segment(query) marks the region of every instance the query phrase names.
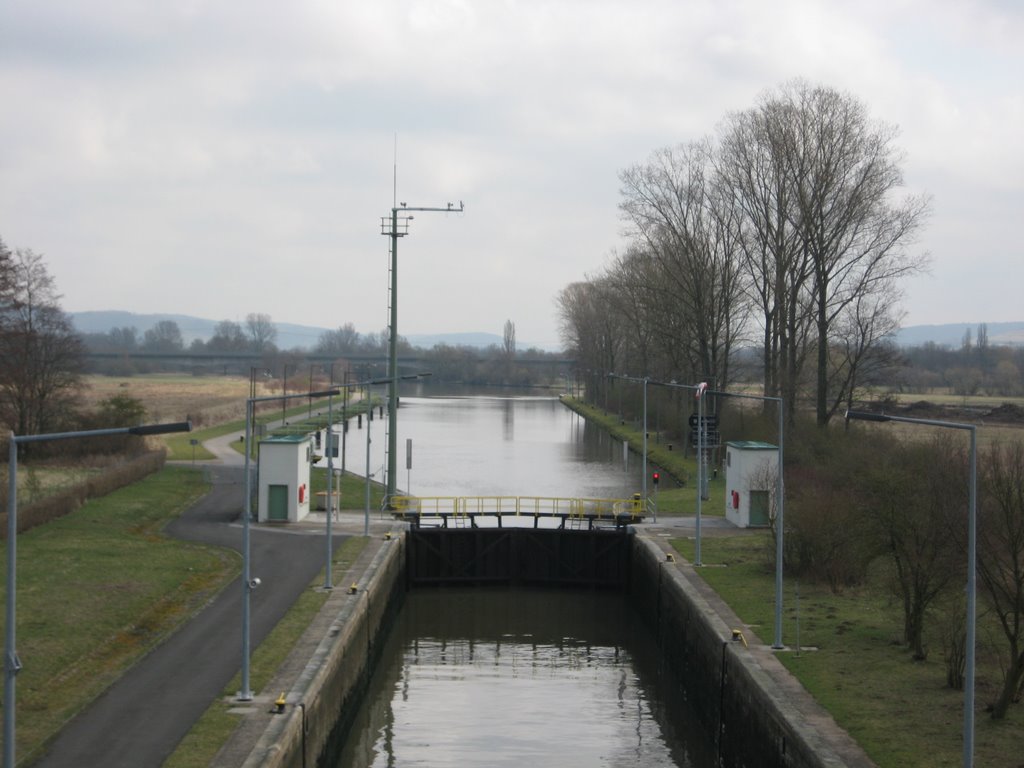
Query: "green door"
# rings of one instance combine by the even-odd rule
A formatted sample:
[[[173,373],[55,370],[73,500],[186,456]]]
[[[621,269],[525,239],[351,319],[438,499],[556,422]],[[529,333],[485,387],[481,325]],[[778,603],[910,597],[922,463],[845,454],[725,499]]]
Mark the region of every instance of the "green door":
[[[768,526],[770,522],[769,519],[769,491],[763,490],[755,491],[749,491],[750,498],[749,523],[752,526]]]
[[[273,521],[288,521],[288,485],[269,485],[268,490],[268,520]]]

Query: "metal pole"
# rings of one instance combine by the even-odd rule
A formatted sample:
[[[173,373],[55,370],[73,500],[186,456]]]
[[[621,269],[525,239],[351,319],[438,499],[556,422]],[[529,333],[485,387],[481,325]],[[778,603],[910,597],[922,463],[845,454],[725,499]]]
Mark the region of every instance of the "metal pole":
[[[7,545],[7,571],[5,625],[5,651],[4,656],[5,676],[3,705],[4,719],[4,768],[15,768],[15,730],[16,676],[21,667],[16,651],[16,552],[17,526],[17,442],[13,433],[10,435],[9,452],[9,475]]]
[[[954,429],[966,430],[970,432],[968,534],[966,601],[966,646],[963,727],[963,751],[962,762],[963,768],[973,768],[974,760],[976,643],[976,624],[977,620],[976,597],[977,464],[977,426],[972,424],[898,416],[881,413],[847,410],[846,419],[882,422],[892,421]]]
[[[643,380],[643,426],[642,451],[643,455],[642,478],[642,493],[645,509],[648,502],[647,485],[647,386],[648,380],[646,376]]]
[[[365,489],[364,528],[363,536],[369,536],[370,503],[371,463],[370,457],[371,447],[371,440],[370,431],[371,425],[370,412],[372,409],[372,397],[369,386],[367,386],[368,399],[367,418],[366,422],[367,426],[366,439],[366,466]]]
[[[324,589],[329,590],[333,589],[332,580],[332,557],[333,553],[332,538],[332,526],[333,508],[332,504],[333,488],[333,454],[334,450],[333,433],[333,396],[328,397],[328,423],[326,436],[328,463],[328,468],[326,530],[326,563]]]
[[[964,713],[964,743],[963,762],[964,768],[972,768],[974,763],[975,665],[976,621],[976,538],[977,516],[977,454],[976,427],[971,424],[970,429],[969,507],[967,600],[967,619],[966,638],[967,644]]]
[[[783,648],[782,635],[783,589],[784,537],[784,451],[783,447],[784,439],[784,401],[778,397],[778,433],[779,437],[777,477],[776,548],[775,598],[774,637],[773,648],[778,650]]]
[[[391,295],[390,312],[389,369],[388,438],[387,442],[386,499],[389,502],[396,492],[397,468],[397,424],[398,390],[397,349],[398,338],[397,323],[397,239],[405,233],[399,232],[399,210],[404,213],[416,211],[456,213],[465,211],[461,200],[457,208],[451,202],[445,207],[408,207],[404,203],[391,209],[390,231],[385,233],[391,236]]]
[[[251,491],[250,461],[254,400],[249,398],[246,404],[245,453],[243,488],[244,493],[243,514],[243,564],[242,587],[242,657],[241,688],[236,698],[240,701],[252,701],[253,695],[250,685],[250,596],[251,588],[250,543]],[[281,406],[284,408],[284,399]]]
[[[7,574],[5,615],[4,692],[3,708],[4,712],[4,738],[3,761],[4,768],[14,768],[16,752],[15,735],[16,709],[16,690],[15,677],[22,667],[16,651],[16,582],[17,542],[17,453],[19,443],[39,442],[78,438],[87,438],[129,434],[140,435],[152,435],[191,431],[191,423],[187,421],[174,423],[145,425],[91,430],[18,436],[11,432],[9,439],[9,482],[8,505]]]
[[[387,451],[386,493],[388,504],[396,491],[396,477],[398,385],[397,352],[397,290],[398,286],[397,273],[398,208],[392,208],[391,233],[392,248],[391,269],[391,286],[389,360],[388,434]]]
[[[696,395],[698,410],[698,417],[697,428],[698,432],[697,459],[697,489],[695,535],[695,566],[702,566],[701,541],[701,530],[703,483],[703,467],[704,455],[703,439],[704,435],[703,402],[702,395],[707,385],[702,383],[697,386]]]
[[[346,470],[347,436],[348,427],[347,406],[347,402],[349,398],[349,370],[345,369],[342,409],[342,440],[341,457],[342,461],[341,472],[341,477],[344,477]],[[333,378],[331,383],[333,384]]]

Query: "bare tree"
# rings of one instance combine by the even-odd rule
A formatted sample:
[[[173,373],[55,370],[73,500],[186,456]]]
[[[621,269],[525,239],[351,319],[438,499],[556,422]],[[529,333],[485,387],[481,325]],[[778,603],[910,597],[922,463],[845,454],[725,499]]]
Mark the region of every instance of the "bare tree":
[[[182,351],[184,347],[183,337],[177,323],[172,320],[161,320],[151,328],[146,330],[143,336],[143,342],[142,346],[145,351],[166,354],[172,354]]]
[[[950,566],[961,559],[962,549],[956,537],[949,532],[958,528],[966,507],[965,456],[948,441],[937,439],[927,443],[912,443],[901,446],[876,439],[874,460],[860,468],[862,483],[867,485],[867,498],[862,511],[875,525],[879,541],[892,559],[895,570],[895,587],[903,605],[904,621],[904,639],[912,651],[915,659],[925,659],[924,630],[927,611],[959,571]]]
[[[765,96],[758,108],[729,117],[718,168],[744,215],[745,248],[749,295],[757,308],[761,323],[766,394],[778,388],[794,408],[802,370],[812,346],[816,357],[813,383],[818,425],[826,425],[835,412],[834,332],[852,305],[867,296],[888,294],[895,280],[922,269],[926,258],[908,252],[930,209],[928,196],[895,197],[903,182],[895,128],[870,119],[862,103],[832,89],[796,80]],[[865,353],[884,336],[861,336]]]
[[[206,344],[206,349],[211,352],[240,353],[246,351],[248,345],[246,335],[240,324],[230,320],[223,320],[218,323],[212,336]]]
[[[766,96],[758,107],[728,116],[717,158],[717,171],[722,179],[722,185],[733,197],[735,206],[743,213],[742,264],[747,277],[744,286],[761,328],[764,392],[766,396],[784,396],[791,421],[796,413],[797,386],[806,361],[812,327],[807,286],[811,273],[807,252],[801,248],[797,228],[792,222],[791,210],[794,204],[794,191],[786,170],[787,134],[794,120],[792,106]]]
[[[616,371],[624,335],[622,325],[615,312],[610,311],[610,303],[607,296],[607,285],[601,278],[589,281],[572,283],[561,291],[557,300],[563,346],[575,356],[578,370],[586,372],[588,395],[595,399],[603,397],[607,388],[606,373]]]
[[[514,358],[516,350],[516,339],[515,324],[509,319],[504,323],[503,334],[502,353],[506,358],[510,359]]]
[[[859,387],[876,384],[898,364],[900,354],[891,340],[899,328],[902,315],[897,308],[897,295],[895,291],[884,290],[882,285],[876,292],[860,295],[841,314],[834,329],[828,376],[828,412],[830,419],[840,407],[851,408]]]
[[[316,354],[331,355],[339,357],[351,354],[358,350],[360,343],[360,335],[351,322],[335,329],[323,332],[319,337],[315,350]]]
[[[817,339],[816,414],[819,425],[826,425],[833,414],[828,405],[829,350],[834,324],[847,307],[860,297],[924,268],[925,258],[907,252],[930,209],[928,196],[908,196],[894,203],[893,196],[902,185],[901,158],[893,144],[897,132],[893,127],[870,120],[864,105],[852,97],[824,87],[816,87],[797,81],[782,89],[777,98],[790,105],[797,116],[786,150],[787,172],[795,193],[790,220],[799,233],[800,246],[809,256],[813,276],[811,301]]]
[[[19,434],[33,434],[43,432],[62,424],[73,407],[80,382],[83,346],[70,321],[59,306],[59,296],[41,255],[27,249],[19,249],[12,255],[0,256],[0,348],[0,416],[8,426]],[[6,251],[0,242],[0,251]]]
[[[1005,638],[1008,651],[1002,689],[992,708],[992,719],[1003,719],[1024,679],[1024,445],[1019,440],[1005,446],[995,446],[989,450],[983,463],[983,490],[978,532],[978,576]]]
[[[277,331],[269,314],[259,313],[249,313],[246,318],[246,324],[252,351],[258,354],[276,351],[275,343],[277,336]]]
[[[677,373],[683,376],[711,376],[720,387],[728,384],[730,357],[743,325],[742,289],[739,256],[739,220],[729,198],[717,186],[711,170],[712,145],[707,141],[659,151],[646,163],[620,173],[623,200],[619,205],[635,234],[654,258],[655,280],[649,287],[648,300],[659,314],[654,327],[664,334],[664,348],[684,350],[688,370]]]

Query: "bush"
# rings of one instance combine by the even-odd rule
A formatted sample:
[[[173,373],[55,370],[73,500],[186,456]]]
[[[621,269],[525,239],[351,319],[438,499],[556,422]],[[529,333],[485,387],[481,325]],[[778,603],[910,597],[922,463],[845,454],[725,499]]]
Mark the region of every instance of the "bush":
[[[38,501],[18,507],[18,533],[57,519],[78,509],[89,499],[101,497],[137,481],[161,469],[166,461],[166,451],[161,450],[144,453],[112,465],[101,473],[73,486],[61,490]],[[5,485],[0,496],[3,500],[4,511],[0,516],[0,537],[6,537],[7,525],[7,488]]]

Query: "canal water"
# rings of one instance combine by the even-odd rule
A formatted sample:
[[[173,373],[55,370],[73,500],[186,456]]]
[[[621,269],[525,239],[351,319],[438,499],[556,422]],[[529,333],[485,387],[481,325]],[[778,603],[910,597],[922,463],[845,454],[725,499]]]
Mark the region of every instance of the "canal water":
[[[352,768],[398,766],[516,767],[669,766],[705,768],[715,764],[713,743],[693,725],[696,719],[658,670],[658,653],[649,634],[621,594],[543,590],[448,589],[411,591],[389,637],[367,693],[339,755],[326,768]]]
[[[402,396],[398,417],[398,454],[396,487],[417,496],[517,496],[627,498],[642,488],[641,458],[624,450],[623,443],[594,427],[552,396]],[[361,429],[353,419],[345,441],[345,464],[348,471],[365,476],[367,424],[364,418]],[[370,474],[380,481],[385,464],[386,416],[370,422]],[[411,439],[411,468],[409,462],[407,441]]]
[[[681,766],[701,768],[715,764],[711,741],[692,725],[696,720],[659,672],[658,650],[624,595],[586,591],[482,589],[412,590],[398,616],[359,712],[337,760],[324,768],[376,766],[528,766]],[[596,429],[553,397],[493,395],[402,396],[398,422],[398,487],[420,496],[521,496],[627,498],[641,489],[641,460],[604,432]],[[346,469],[366,473],[366,420],[360,430],[353,420],[346,438]],[[385,461],[385,419],[377,418],[370,425],[370,473],[381,480]],[[406,469],[406,439],[412,439],[411,469]]]

